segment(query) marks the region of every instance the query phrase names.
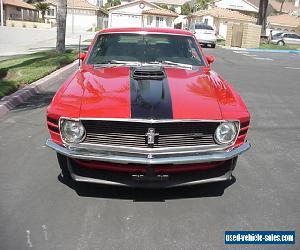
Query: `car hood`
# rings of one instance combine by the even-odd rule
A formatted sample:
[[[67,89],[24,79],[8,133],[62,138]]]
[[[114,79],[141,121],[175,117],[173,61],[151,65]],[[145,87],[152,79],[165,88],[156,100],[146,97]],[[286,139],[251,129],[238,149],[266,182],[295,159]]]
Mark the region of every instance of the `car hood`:
[[[223,119],[222,113],[220,108],[225,99],[228,100],[226,104],[235,102],[232,98],[231,91],[227,88],[224,95],[224,86],[227,87],[214,72],[202,68],[195,70],[169,67],[164,69],[165,78],[160,80],[137,80],[133,78],[133,73],[134,69],[129,67],[108,67],[95,69],[91,67],[87,67],[78,71],[68,85],[62,88],[64,92],[57,94],[60,100],[55,102],[68,107],[68,102],[72,99],[73,106],[77,111],[71,111],[73,117],[77,112],[78,117],[89,118],[120,118],[153,119]]]

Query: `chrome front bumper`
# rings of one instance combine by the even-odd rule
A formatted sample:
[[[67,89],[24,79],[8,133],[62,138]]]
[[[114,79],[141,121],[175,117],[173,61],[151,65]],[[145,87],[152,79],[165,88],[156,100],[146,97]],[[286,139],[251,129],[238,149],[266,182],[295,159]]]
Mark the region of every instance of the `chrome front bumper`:
[[[216,44],[216,40],[208,40],[198,39],[197,41],[202,44]]]
[[[162,155],[157,155],[147,154],[143,155],[139,154],[124,154],[113,152],[95,150],[95,151],[81,148],[71,149],[62,146],[55,143],[49,138],[46,143],[47,146],[53,149],[58,153],[66,156],[70,158],[108,162],[126,164],[158,165],[169,164],[188,164],[210,162],[221,161],[225,161],[233,158],[241,154],[246,151],[250,148],[250,143],[246,142],[240,146],[236,148],[227,150],[206,152],[192,153],[179,153],[175,155],[168,155],[167,153]]]

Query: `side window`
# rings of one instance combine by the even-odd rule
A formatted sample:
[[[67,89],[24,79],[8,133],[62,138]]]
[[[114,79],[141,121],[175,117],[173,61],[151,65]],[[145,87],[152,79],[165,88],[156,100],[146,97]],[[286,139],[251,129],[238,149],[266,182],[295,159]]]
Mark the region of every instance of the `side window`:
[[[290,38],[299,39],[300,37],[298,35],[294,34],[290,34]]]
[[[191,39],[188,39],[188,49],[190,56],[198,60],[198,61],[202,61],[201,60],[197,51],[196,52],[196,48],[195,48],[193,43]]]

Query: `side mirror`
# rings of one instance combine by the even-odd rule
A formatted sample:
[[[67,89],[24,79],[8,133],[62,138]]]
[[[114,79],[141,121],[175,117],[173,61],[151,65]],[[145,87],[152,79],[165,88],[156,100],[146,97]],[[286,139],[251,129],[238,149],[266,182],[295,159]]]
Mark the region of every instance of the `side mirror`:
[[[85,53],[80,53],[79,58],[79,59],[83,61],[86,57],[87,54]]]
[[[207,55],[206,58],[207,61],[210,66],[215,60],[215,57],[211,55]]]

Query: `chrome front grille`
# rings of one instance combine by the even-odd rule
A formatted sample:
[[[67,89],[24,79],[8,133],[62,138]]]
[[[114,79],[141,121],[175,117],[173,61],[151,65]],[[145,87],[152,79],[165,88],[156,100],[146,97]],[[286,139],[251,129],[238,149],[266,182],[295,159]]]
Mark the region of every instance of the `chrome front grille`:
[[[201,146],[205,147],[218,146],[214,140],[214,133],[220,122],[185,121],[173,122],[154,122],[118,121],[96,120],[81,120],[86,130],[86,137],[82,144],[90,144],[108,146],[143,148],[165,148],[188,147],[197,147]],[[154,129],[156,136],[154,136],[154,144],[149,144],[147,133],[150,129]]]

